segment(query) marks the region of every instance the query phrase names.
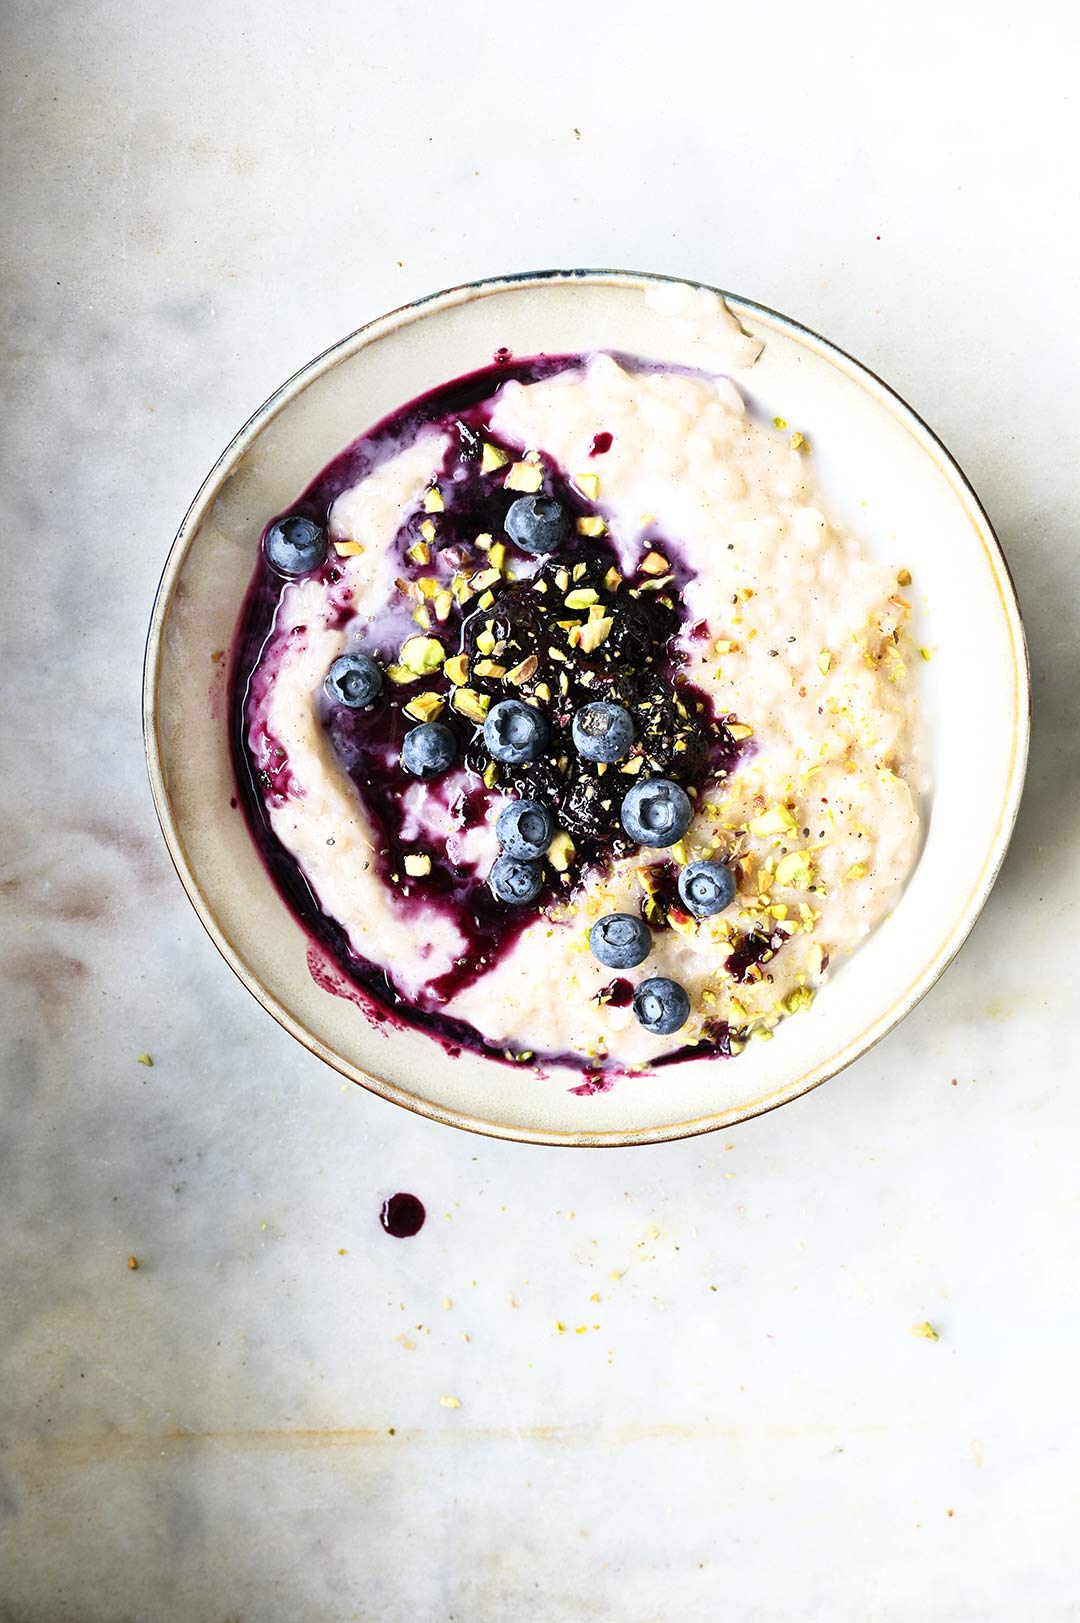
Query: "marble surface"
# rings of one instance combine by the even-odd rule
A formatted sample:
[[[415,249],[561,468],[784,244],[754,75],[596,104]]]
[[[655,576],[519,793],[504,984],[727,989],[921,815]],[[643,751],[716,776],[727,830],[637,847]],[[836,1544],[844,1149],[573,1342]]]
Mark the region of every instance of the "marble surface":
[[[3,1134],[0,1143],[0,1616],[8,1623],[211,1623],[509,1619],[986,1620],[1077,1618],[1080,1032],[1071,964],[1080,860],[1076,707],[1080,380],[1075,163],[1077,20],[1061,4],[983,5],[975,32],[957,7],[654,6],[553,0],[537,15],[388,4],[12,4],[3,14],[4,537],[3,650]],[[987,503],[1015,569],[1031,640],[1037,718],[1028,791],[1001,882],[962,957],[917,1011],[862,1063],[802,1101],[726,1135],[657,1149],[583,1154],[488,1142],[426,1124],[346,1086],[278,1030],[218,961],[173,877],[154,822],[140,749],[139,676],[145,622],[169,539],[204,472],[237,425],[292,369],[375,312],[475,274],[570,263],[640,266],[724,283],[818,327],[892,381],[952,447]],[[411,1242],[382,1235],[379,1202],[396,1187],[420,1194],[431,1217]]]

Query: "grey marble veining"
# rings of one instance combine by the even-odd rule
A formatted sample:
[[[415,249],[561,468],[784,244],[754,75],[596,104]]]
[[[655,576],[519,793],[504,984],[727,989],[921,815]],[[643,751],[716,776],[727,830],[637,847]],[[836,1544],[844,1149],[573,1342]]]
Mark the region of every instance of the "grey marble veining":
[[[1080,860],[1077,634],[1080,372],[1075,273],[1080,234],[1071,149],[1079,32],[1059,6],[983,6],[978,30],[921,2],[898,13],[841,3],[813,14],[784,0],[762,21],[741,8],[689,6],[680,25],[645,4],[551,5],[536,19],[388,5],[74,6],[13,0],[3,15],[3,419],[3,1128],[0,1140],[0,1618],[16,1623],[209,1623],[512,1619],[984,1620],[1076,1617],[1079,1031],[1071,956]],[[138,707],[143,631],[168,541],[205,470],[246,415],[296,366],[376,312],[471,275],[564,263],[626,265],[700,276],[771,303],[827,333],[896,384],[956,452],[999,527],[1024,601],[1037,717],[1029,787],[1001,882],[961,958],[904,1026],[850,1071],[799,1103],[723,1136],[653,1149],[579,1154],[483,1141],[426,1124],[348,1087],[289,1040],[230,977],[189,910],[157,835],[142,763]],[[396,1187],[418,1192],[431,1214],[418,1238],[398,1244],[378,1228],[379,1202]]]

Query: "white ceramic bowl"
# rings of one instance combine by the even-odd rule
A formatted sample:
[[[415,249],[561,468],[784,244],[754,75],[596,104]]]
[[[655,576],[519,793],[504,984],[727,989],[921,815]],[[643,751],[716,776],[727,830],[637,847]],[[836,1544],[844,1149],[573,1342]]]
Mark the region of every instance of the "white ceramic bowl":
[[[167,561],[149,627],[144,690],[145,738],[154,798],[168,848],[190,898],[221,954],[259,1000],[300,1041],[357,1083],[424,1115],[473,1130],[535,1142],[593,1145],[653,1142],[721,1128],[797,1097],[849,1064],[901,1020],[941,974],[971,929],[1001,864],[1017,811],[1027,753],[1029,689],[1024,638],[1013,586],[989,521],[956,463],[917,415],[870,371],[796,323],[745,299],[724,295],[746,329],[766,344],[758,364],[740,379],[770,416],[777,410],[807,429],[831,509],[889,557],[902,556],[914,573],[918,634],[934,656],[921,673],[933,787],[922,857],[893,915],[830,978],[809,1014],[782,1023],[771,1043],[753,1044],[734,1061],[690,1060],[585,1099],[567,1092],[575,1078],[554,1072],[547,1080],[466,1052],[454,1061],[421,1032],[373,1026],[354,1003],[318,985],[308,966],[309,940],[273,887],[231,798],[234,790],[226,736],[222,650],[228,649],[261,529],[352,438],[399,404],[440,382],[488,363],[500,345],[519,355],[611,348],[693,365],[694,345],[648,305],[642,291],[662,279],[631,273],[578,271],[517,276],[456,288],[396,311],[360,329],[302,369],[259,410],[227,448],[191,505]]]

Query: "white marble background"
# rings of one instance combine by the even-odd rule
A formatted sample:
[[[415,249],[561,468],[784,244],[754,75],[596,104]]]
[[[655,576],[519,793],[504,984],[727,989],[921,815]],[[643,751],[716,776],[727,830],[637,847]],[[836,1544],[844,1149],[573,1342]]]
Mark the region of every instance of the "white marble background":
[[[2,16],[4,316],[2,684],[3,1045],[0,1615],[7,1623],[397,1623],[401,1620],[1000,1620],[1078,1618],[1080,1002],[1073,963],[1080,840],[1077,682],[1080,364],[1076,10],[1061,3],[660,5],[554,0],[536,8],[236,0],[8,0]],[[218,961],[174,879],[157,832],[142,764],[138,700],[144,626],[170,536],[208,465],[247,413],[304,360],[385,307],[477,274],[564,264],[642,267],[700,277],[757,297],[826,332],[892,381],[953,447],[995,518],[1018,579],[1031,640],[1037,713],[1030,783],[1004,876],[961,959],[904,1027],[848,1073],[799,1103],[727,1135],[664,1148],[585,1154],[485,1142],[426,1124],[348,1087],[281,1033]],[[431,1211],[422,1234],[402,1244],[380,1233],[379,1201],[396,1187],[416,1191]]]

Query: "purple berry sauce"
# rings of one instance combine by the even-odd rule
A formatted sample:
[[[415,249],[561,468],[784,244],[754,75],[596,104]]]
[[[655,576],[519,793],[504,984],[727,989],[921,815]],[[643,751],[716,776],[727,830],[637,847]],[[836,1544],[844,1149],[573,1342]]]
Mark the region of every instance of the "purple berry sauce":
[[[267,808],[291,789],[287,752],[264,731],[250,738],[253,688],[271,678],[260,666],[284,584],[258,551],[255,572],[239,617],[232,653],[229,705],[231,746],[240,799],[249,827],[276,886],[314,942],[323,985],[356,998],[375,1022],[389,1017],[429,1030],[451,1054],[465,1047],[509,1060],[470,1026],[441,1012],[455,993],[484,975],[545,906],[570,891],[585,869],[635,850],[618,821],[621,798],[635,777],[604,772],[576,756],[569,738],[573,711],[600,698],[628,708],[637,720],[641,774],[671,777],[697,793],[733,771],[741,751],[702,693],[682,678],[675,640],[685,627],[681,591],[689,577],[676,537],[650,535],[648,544],[672,562],[672,579],[660,590],[640,590],[643,581],[622,581],[609,537],[582,538],[575,533],[556,556],[543,561],[529,578],[492,584],[493,603],[481,608],[479,593],[426,632],[410,618],[417,599],[408,597],[370,626],[363,645],[386,669],[410,635],[438,635],[449,655],[464,653],[470,660],[468,687],[490,699],[533,697],[551,727],[552,743],[537,761],[521,767],[491,765],[480,727],[447,704],[438,720],[453,729],[469,787],[452,773],[445,806],[448,830],[473,828],[492,818],[508,793],[541,800],[575,841],[576,857],[568,873],[548,879],[535,904],[512,908],[495,900],[484,881],[425,838],[431,873],[410,879],[403,863],[412,848],[402,837],[402,797],[415,781],[398,762],[402,738],[416,722],[403,708],[419,690],[454,691],[444,672],[411,686],[387,681],[372,707],[358,712],[321,700],[324,726],[341,765],[352,779],[379,840],[374,859],[382,882],[396,891],[402,908],[415,898],[448,914],[468,944],[453,968],[429,986],[423,1008],[403,998],[383,969],[354,955],[341,926],[322,912],[298,864],[272,833]],[[287,511],[325,523],[334,499],[432,426],[450,435],[449,450],[436,477],[445,504],[427,565],[409,558],[427,515],[419,510],[403,522],[394,543],[396,573],[404,588],[436,570],[435,552],[450,569],[479,573],[489,562],[475,544],[480,533],[504,538],[505,513],[518,494],[479,470],[484,440],[516,460],[523,448],[501,444],[488,426],[493,398],[509,380],[533,382],[582,365],[583,356],[515,358],[499,350],[496,364],[432,390],[381,421],[330,462]],[[591,590],[613,623],[606,642],[587,654],[556,623],[568,588]],[[575,519],[597,512],[544,455],[542,492],[563,504]],[[343,580],[333,548],[317,574],[344,626],[358,610]],[[677,904],[675,864],[666,863],[644,907],[654,929],[666,925],[666,910]],[[497,639],[503,669],[536,666],[518,687],[475,669],[484,659],[476,640],[486,630]],[[775,947],[750,935],[730,959],[749,966]],[[726,1027],[705,1043],[666,1058],[729,1052]],[[586,1068],[584,1056],[536,1052],[531,1059]],[[654,370],[656,364],[618,355],[619,363],[631,370]],[[612,435],[600,431],[593,440],[592,455],[610,450]],[[625,983],[615,981],[609,990],[615,1003]],[[325,971],[335,965],[344,985]]]
[[[380,1212],[380,1223],[385,1232],[395,1238],[409,1238],[417,1234],[425,1222],[427,1210],[417,1196],[404,1192],[396,1192],[384,1202]]]

